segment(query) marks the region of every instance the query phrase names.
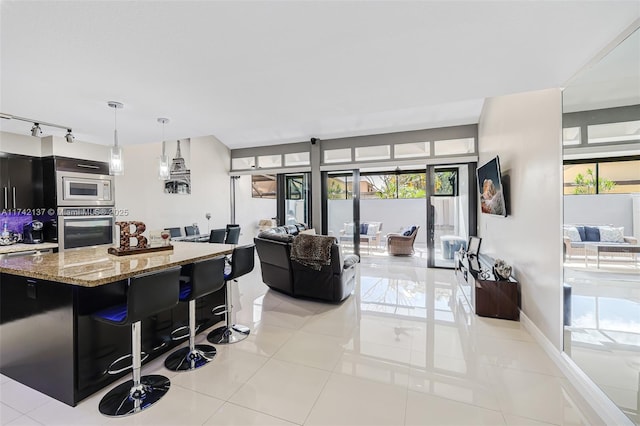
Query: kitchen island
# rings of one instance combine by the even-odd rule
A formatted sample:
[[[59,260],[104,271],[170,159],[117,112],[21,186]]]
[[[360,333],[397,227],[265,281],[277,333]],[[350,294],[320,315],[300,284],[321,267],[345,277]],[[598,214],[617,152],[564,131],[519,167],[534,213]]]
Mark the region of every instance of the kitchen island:
[[[126,300],[127,279],[139,274],[156,271],[232,253],[234,245],[175,242],[173,250],[118,257],[107,253],[108,246],[77,249],[55,253],[0,259],[0,373],[72,406],[93,393],[129,373],[130,327],[117,327],[94,320],[91,315],[99,310]],[[181,303],[172,309],[142,320],[143,351],[149,361],[183,342],[186,336],[177,336],[172,332],[188,323],[187,304]],[[223,319],[211,313],[212,307],[224,304],[224,288],[198,300],[196,306],[196,320],[201,331]]]

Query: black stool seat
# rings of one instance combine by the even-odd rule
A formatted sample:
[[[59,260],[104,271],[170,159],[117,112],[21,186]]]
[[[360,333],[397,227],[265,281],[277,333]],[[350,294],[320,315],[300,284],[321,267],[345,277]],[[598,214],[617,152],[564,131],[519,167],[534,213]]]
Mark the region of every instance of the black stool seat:
[[[228,344],[237,342],[243,340],[251,333],[248,327],[234,323],[232,318],[233,310],[231,291],[231,287],[227,284],[231,281],[236,281],[237,278],[250,272],[254,269],[255,259],[255,245],[247,245],[234,248],[231,259],[231,269],[227,273],[225,270],[224,278],[226,286],[226,299],[224,309],[226,319],[224,326],[216,328],[208,334],[207,339],[210,342],[216,344]]]
[[[189,346],[177,350],[167,357],[165,361],[165,368],[174,371],[190,371],[203,366],[213,360],[216,354],[216,348],[210,345],[195,345],[196,321],[195,303],[197,299],[219,290],[223,287],[225,282],[224,277],[225,257],[219,257],[213,259],[196,262],[183,269],[189,273],[184,281],[181,276],[179,298],[180,302],[189,302]]]
[[[134,414],[148,408],[165,395],[170,386],[170,381],[166,376],[154,375],[141,376],[141,323],[143,319],[174,307],[178,303],[180,266],[162,271],[139,275],[128,279],[127,298],[126,303],[107,307],[93,314],[94,319],[116,326],[131,326],[131,333],[132,379],[114,388],[103,397],[99,404],[99,409],[102,414],[116,417]]]

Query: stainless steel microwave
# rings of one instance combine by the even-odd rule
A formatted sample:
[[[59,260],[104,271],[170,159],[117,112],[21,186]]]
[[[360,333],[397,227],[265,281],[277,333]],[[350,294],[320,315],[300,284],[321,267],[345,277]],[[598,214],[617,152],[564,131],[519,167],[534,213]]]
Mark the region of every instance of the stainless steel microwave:
[[[108,175],[102,175],[73,172],[57,171],[57,202],[58,206],[113,206],[115,203],[113,177]]]

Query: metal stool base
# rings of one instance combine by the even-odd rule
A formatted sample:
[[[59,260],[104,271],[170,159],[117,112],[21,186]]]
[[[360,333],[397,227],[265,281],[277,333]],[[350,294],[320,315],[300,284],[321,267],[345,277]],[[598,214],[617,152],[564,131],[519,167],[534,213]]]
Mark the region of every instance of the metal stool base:
[[[216,348],[210,345],[195,345],[195,350],[191,351],[189,347],[185,347],[177,350],[168,356],[165,361],[165,367],[172,371],[190,371],[201,367],[213,360],[216,355]]]
[[[148,408],[160,400],[168,391],[170,387],[170,381],[167,377],[159,375],[149,375],[141,377],[140,381],[141,385],[137,389],[133,387],[134,382],[131,380],[119,385],[107,393],[102,399],[99,404],[99,411],[106,416],[117,417],[132,415]]]
[[[247,326],[233,324],[231,327],[226,326],[222,326],[217,328],[210,332],[207,336],[208,341],[214,344],[230,344],[238,342],[244,340],[250,334],[250,330]]]

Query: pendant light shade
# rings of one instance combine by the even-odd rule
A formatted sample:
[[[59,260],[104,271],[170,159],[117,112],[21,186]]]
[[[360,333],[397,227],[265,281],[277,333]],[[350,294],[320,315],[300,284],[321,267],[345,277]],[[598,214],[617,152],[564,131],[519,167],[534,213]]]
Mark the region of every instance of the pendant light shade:
[[[158,163],[158,179],[165,180],[169,179],[170,175],[170,166],[168,157],[166,154],[165,142],[164,137],[164,125],[169,122],[169,118],[158,118],[157,121],[162,124],[162,152],[159,158]]]
[[[123,155],[122,148],[118,145],[117,122],[117,109],[121,109],[124,105],[119,102],[111,101],[107,103],[109,107],[114,108],[114,145],[111,147],[110,154],[109,171],[110,175],[122,175],[124,172],[124,168]]]

